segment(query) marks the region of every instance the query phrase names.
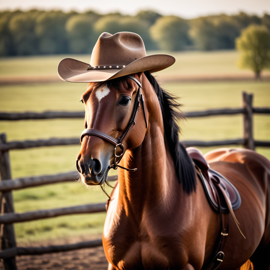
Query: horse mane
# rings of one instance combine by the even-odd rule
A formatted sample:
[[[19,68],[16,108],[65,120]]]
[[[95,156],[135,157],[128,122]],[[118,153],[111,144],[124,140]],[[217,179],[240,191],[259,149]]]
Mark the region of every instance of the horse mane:
[[[179,183],[182,183],[184,191],[188,194],[196,190],[196,183],[195,172],[193,164],[185,148],[179,141],[179,137],[180,129],[177,123],[177,120],[185,118],[183,113],[179,110],[181,105],[175,100],[178,98],[170,94],[166,91],[161,88],[156,80],[150,73],[149,71],[143,72],[153,87],[160,103],[160,107],[162,112],[164,128],[164,139],[169,148],[169,150],[173,159],[176,173]],[[126,76],[118,78],[106,82],[96,83],[96,88],[106,83],[109,88],[112,86],[118,88],[122,81],[126,81]]]
[[[180,133],[180,129],[177,123],[177,120],[185,118],[183,113],[179,110],[181,105],[176,100],[177,98],[161,88],[156,80],[150,73],[146,71],[144,73],[154,89],[159,101],[162,113],[164,126],[164,139],[168,146],[173,159],[177,176],[179,183],[182,183],[184,191],[189,195],[192,191],[196,191],[196,183],[195,172],[193,164],[185,148],[179,141],[178,133]]]

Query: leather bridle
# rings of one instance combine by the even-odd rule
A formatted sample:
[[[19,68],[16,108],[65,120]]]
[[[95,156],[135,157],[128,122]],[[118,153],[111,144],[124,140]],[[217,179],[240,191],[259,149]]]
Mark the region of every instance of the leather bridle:
[[[132,169],[130,169],[120,166],[119,163],[123,156],[125,151],[124,147],[123,142],[127,135],[130,129],[136,124],[135,119],[140,106],[140,102],[141,102],[143,111],[146,128],[147,128],[147,122],[145,108],[143,95],[141,91],[142,86],[141,85],[141,84],[137,79],[132,76],[126,76],[126,77],[131,79],[136,82],[139,87],[138,90],[134,104],[133,110],[130,119],[126,128],[122,135],[117,139],[99,130],[91,128],[90,129],[86,129],[82,132],[80,140],[82,142],[83,138],[86,136],[95,136],[107,141],[113,145],[114,145],[114,160],[113,164],[109,166],[109,169],[114,168],[112,169],[117,169],[117,167],[119,167],[129,171],[136,171],[137,169],[138,168]],[[117,154],[118,147],[120,150],[121,148],[121,153]]]

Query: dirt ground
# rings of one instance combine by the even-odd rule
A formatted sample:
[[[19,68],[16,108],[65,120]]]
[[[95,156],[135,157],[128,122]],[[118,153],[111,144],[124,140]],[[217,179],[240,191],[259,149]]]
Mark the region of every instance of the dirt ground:
[[[107,269],[108,263],[107,263],[103,249],[103,247],[98,247],[94,248],[83,249],[65,252],[54,253],[41,255],[19,256],[16,257],[16,261],[18,270],[83,270],[103,270]],[[20,246],[44,246],[53,245],[70,244],[78,242],[92,240],[97,239],[101,239],[100,234],[99,236],[87,238],[78,237],[74,238],[55,241],[46,241],[39,243],[24,245],[17,245]],[[0,261],[0,270],[4,269],[2,264]]]

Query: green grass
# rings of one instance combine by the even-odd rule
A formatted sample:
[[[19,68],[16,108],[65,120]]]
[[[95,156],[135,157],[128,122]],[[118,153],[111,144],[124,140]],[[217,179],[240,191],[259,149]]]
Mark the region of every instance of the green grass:
[[[58,184],[37,188],[30,188],[22,191],[14,192],[14,199],[16,210],[17,212],[32,211],[39,209],[45,209],[93,203],[102,202],[106,200],[105,195],[100,192],[100,189],[96,188],[92,188],[86,189],[81,183],[73,182],[75,183]],[[16,237],[20,244],[23,244],[40,240],[62,238],[81,235],[97,234],[101,234],[105,218],[105,213],[101,213],[97,214],[90,214],[67,216],[23,223],[18,223],[15,225]]]
[[[187,76],[198,76],[233,75],[231,74],[239,75],[243,75],[254,74],[248,70],[243,70],[238,68],[237,63],[239,56],[239,52],[232,50],[228,51],[222,51],[202,52],[198,51],[188,52],[180,52],[171,54],[176,58],[175,64],[169,68],[162,71],[158,74],[163,75],[178,76],[176,75]],[[262,73],[268,75],[270,74],[269,70],[267,70]]]
[[[9,85],[5,86],[1,86],[0,93],[1,97],[0,104],[1,111],[35,111],[40,112],[46,110],[67,110],[71,111],[76,110],[84,110],[83,105],[79,101],[81,96],[86,89],[86,84],[80,83],[76,84],[63,82],[59,81],[59,83],[35,84]]]
[[[189,83],[185,84],[169,83],[162,85],[166,90],[180,97],[180,101],[183,105],[182,110],[187,111],[202,110],[211,108],[236,107],[241,107],[241,92],[254,93],[254,106],[262,107],[270,105],[270,82],[261,83],[249,82],[219,82],[217,83]],[[79,101],[81,95],[86,88],[86,84],[74,84],[61,82],[57,83],[12,85],[0,87],[0,111],[17,112],[30,111],[59,110],[74,111],[83,110],[83,106]],[[104,202],[107,198],[97,187],[88,189],[78,182],[58,184],[27,189],[13,192],[14,203],[16,212],[21,212],[98,202]],[[47,239],[60,238],[86,234],[98,234],[102,231],[105,214],[67,216],[37,221],[15,224],[17,242],[22,243]],[[59,173],[75,170],[75,159],[80,147],[74,146],[50,147],[11,151],[10,154],[13,178],[26,176]],[[57,137],[79,137],[83,129],[83,119],[71,120],[18,121],[12,122],[0,121],[0,132],[6,132],[9,140],[20,140]],[[242,116],[229,116],[189,119],[180,123],[182,129],[181,140],[217,140],[237,138],[242,138]],[[227,72],[233,70],[232,63],[236,53],[232,52],[216,53],[194,53],[177,53],[179,72],[199,73],[204,70],[210,73]],[[5,59],[1,60],[0,68],[1,76],[11,76],[13,66],[14,76],[38,76],[55,74],[55,67],[62,56],[40,57]],[[254,129],[255,139],[262,140],[270,140],[270,116],[258,115],[254,117]],[[270,149],[258,147],[257,151],[270,159]],[[201,148],[204,153],[214,148]],[[215,62],[214,66],[209,65],[210,58]],[[85,55],[77,58],[87,61]],[[171,69],[172,73],[177,71],[177,67],[175,70]],[[219,55],[219,59],[215,58]]]
[[[82,55],[74,55],[70,56],[58,55],[54,55],[50,56],[39,56],[15,57],[1,58],[0,69],[0,77],[20,77],[27,76],[25,77],[34,76],[53,76],[57,74],[57,70],[58,64],[63,58],[70,57],[83,60],[81,61],[89,62],[90,56]]]
[[[105,213],[100,214],[82,215],[78,215],[61,217],[50,219],[45,219],[45,220],[22,223],[15,225],[16,237],[17,241],[19,245],[23,245],[35,242],[44,240],[53,239],[67,238],[77,236],[89,236],[90,234],[95,235],[101,235],[105,218]]]
[[[236,74],[242,75],[247,74],[252,74],[252,72],[248,70],[241,70],[237,67],[237,63],[239,56],[239,52],[232,50],[227,51],[197,52],[164,52],[156,51],[148,52],[148,55],[154,54],[165,53],[174,56],[176,59],[175,65],[156,74],[159,75],[183,75],[200,76],[207,75],[205,76]],[[25,57],[1,58],[0,65],[0,78],[21,77],[25,76],[28,77],[57,76],[57,67],[61,59],[68,57],[77,59],[84,62],[89,63],[90,55],[57,55],[55,56],[39,56]],[[270,75],[270,71],[263,71],[263,74]]]

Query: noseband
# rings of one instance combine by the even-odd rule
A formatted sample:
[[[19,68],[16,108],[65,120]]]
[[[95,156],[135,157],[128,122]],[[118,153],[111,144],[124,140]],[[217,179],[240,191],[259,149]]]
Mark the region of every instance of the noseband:
[[[142,87],[140,82],[135,78],[131,76],[126,76],[136,82],[138,86],[139,86],[134,105],[132,113],[128,124],[125,130],[121,136],[117,139],[101,131],[92,128],[88,129],[86,129],[82,132],[80,140],[82,142],[84,136],[95,136],[107,141],[113,145],[114,145],[114,162],[109,168],[117,169],[117,167],[123,168],[124,169],[128,171],[136,171],[137,169],[138,168],[132,169],[125,168],[119,165],[119,163],[123,156],[125,150],[124,147],[123,142],[129,131],[132,127],[136,124],[135,119],[140,106],[140,102],[141,102],[143,111],[146,128],[147,128],[147,123],[145,109],[143,94],[142,95],[141,89]],[[117,154],[117,148],[120,148],[122,152],[119,154]]]

